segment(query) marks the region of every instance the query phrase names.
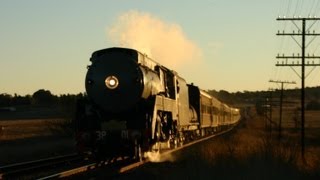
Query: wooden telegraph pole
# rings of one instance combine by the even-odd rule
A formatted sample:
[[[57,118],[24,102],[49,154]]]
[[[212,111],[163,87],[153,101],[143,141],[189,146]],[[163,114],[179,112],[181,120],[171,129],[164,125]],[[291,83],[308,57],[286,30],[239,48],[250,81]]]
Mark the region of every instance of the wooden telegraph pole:
[[[320,35],[320,33],[315,33],[317,32],[310,33],[309,29],[314,25],[316,21],[320,20],[320,18],[315,17],[301,18],[302,17],[295,18],[297,17],[291,18],[284,18],[286,17],[280,18],[280,17],[276,19],[279,21],[291,21],[295,25],[298,30],[297,32],[293,31],[293,33],[285,33],[284,31],[281,33],[278,31],[277,35],[290,36],[292,37],[301,48],[302,55],[294,56],[287,56],[283,55],[281,56],[277,56],[278,59],[285,59],[286,61],[281,63],[277,62],[276,66],[289,66],[292,68],[293,66],[297,66],[301,67],[301,77],[300,75],[301,81],[301,155],[303,159],[304,160],[305,160],[304,156],[305,152],[305,140],[304,142],[305,134],[305,66],[320,66],[320,63],[316,63],[312,62],[312,64],[307,63],[306,65],[305,60],[306,59],[320,59],[320,56],[305,56],[305,51],[307,46],[305,45],[306,37],[307,36],[313,36],[314,38],[310,41],[308,45],[310,44],[315,37]],[[293,64],[295,63],[288,63],[288,59],[293,59],[293,58],[297,59],[301,59],[301,63]],[[301,45],[294,37],[295,36],[300,36],[302,37],[301,41]],[[306,22],[309,21],[313,21],[313,23],[309,26],[307,30],[306,29]],[[294,22],[299,21],[302,23],[302,31],[299,26]]]
[[[281,134],[282,129],[281,125],[282,119],[282,110],[283,98],[283,94],[284,84],[296,84],[296,82],[280,81],[269,80],[269,82],[276,83],[281,83],[281,87],[280,100],[280,108],[279,117],[278,132],[278,139],[280,140],[282,135]]]

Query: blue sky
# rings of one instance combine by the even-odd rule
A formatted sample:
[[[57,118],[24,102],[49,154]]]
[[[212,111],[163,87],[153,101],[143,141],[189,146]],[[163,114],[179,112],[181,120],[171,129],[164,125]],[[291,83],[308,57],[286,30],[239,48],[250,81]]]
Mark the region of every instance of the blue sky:
[[[159,1],[151,0],[85,1],[73,0],[65,1],[59,0],[53,1],[33,0],[27,1],[5,0],[0,2],[0,93],[18,94],[20,95],[31,94],[39,89],[46,89],[57,95],[61,94],[85,92],[84,81],[86,70],[86,66],[90,64],[89,59],[93,51],[119,45],[108,37],[108,29],[114,26],[120,16],[132,11],[142,14],[147,14],[151,17],[160,21],[164,24],[179,27],[183,36],[201,51],[201,58],[190,61],[187,65],[181,64],[174,68],[187,82],[195,84],[204,89],[226,90],[230,92],[245,91],[268,90],[268,88],[278,88],[275,84],[268,83],[269,79],[279,80],[296,81],[298,85],[291,85],[287,88],[300,87],[300,78],[288,67],[275,67],[277,53],[287,53],[300,52],[297,44],[288,37],[280,37],[275,35],[278,30],[286,30],[291,31],[294,27],[293,23],[276,21],[278,15],[292,16],[296,14],[306,16],[310,13],[319,17],[320,13],[316,11],[320,6],[319,0],[269,0],[232,0],[173,1],[165,0]],[[306,81],[306,86],[319,86],[320,67],[310,73]],[[320,55],[319,36],[308,46],[308,52]],[[318,22],[311,29],[320,28]],[[160,59],[154,59],[161,63]],[[194,60],[196,65],[191,64]]]

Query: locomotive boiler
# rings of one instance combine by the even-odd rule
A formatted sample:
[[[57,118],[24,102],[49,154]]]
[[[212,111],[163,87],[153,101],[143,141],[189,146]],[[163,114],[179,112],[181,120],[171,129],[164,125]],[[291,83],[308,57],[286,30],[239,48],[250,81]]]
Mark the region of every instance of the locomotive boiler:
[[[87,95],[87,99],[78,102],[76,118],[77,145],[80,152],[90,152],[100,157],[106,157],[129,156],[133,158],[141,160],[144,152],[151,151],[159,151],[163,148],[171,148],[183,144],[185,140],[190,140],[196,137],[203,136],[215,132],[221,128],[236,124],[240,118],[238,109],[234,108],[232,109],[196,86],[188,83],[174,71],[163,66],[150,58],[145,54],[133,49],[114,47],[97,51],[93,53],[90,59],[91,63],[88,68],[85,80],[85,86]]]

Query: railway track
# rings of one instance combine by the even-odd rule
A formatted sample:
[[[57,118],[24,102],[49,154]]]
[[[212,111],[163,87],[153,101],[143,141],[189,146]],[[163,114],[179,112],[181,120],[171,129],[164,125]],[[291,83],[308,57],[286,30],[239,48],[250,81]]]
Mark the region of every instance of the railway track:
[[[25,179],[33,179],[34,177],[41,176],[42,173],[53,167],[56,167],[60,165],[64,165],[75,162],[79,162],[83,160],[85,158],[84,157],[74,153],[74,154],[59,156],[43,159],[38,160],[19,163],[12,164],[0,167],[0,179],[14,179],[23,177]]]
[[[96,174],[92,171],[96,170],[103,169],[104,174],[109,178],[113,178],[118,175],[129,171],[139,167],[145,164],[150,163],[155,160],[148,158],[143,161],[139,162],[133,162],[126,159],[119,158],[112,161],[106,161],[90,163],[85,165],[64,171],[59,172],[51,175],[41,177],[40,180],[63,178],[68,177],[68,179],[76,179],[80,178],[89,179]],[[207,140],[212,138],[226,133],[232,130],[234,128],[231,128],[224,131],[214,134],[208,136],[185,144],[182,146],[172,149],[163,150],[159,156],[156,161],[162,161],[166,159],[165,157],[168,155],[186,148],[193,145]]]

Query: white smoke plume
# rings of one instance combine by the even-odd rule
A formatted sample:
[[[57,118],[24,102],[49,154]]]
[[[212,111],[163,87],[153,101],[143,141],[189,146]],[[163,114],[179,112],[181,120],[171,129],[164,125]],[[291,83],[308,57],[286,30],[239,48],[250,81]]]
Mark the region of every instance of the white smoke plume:
[[[181,65],[198,63],[201,58],[201,51],[192,41],[187,38],[178,24],[167,23],[152,15],[151,14],[137,11],[128,11],[119,16],[116,20],[114,24],[107,28],[107,34],[110,40],[117,46],[136,49],[143,53],[144,53],[159,63],[171,69],[175,69]]]

